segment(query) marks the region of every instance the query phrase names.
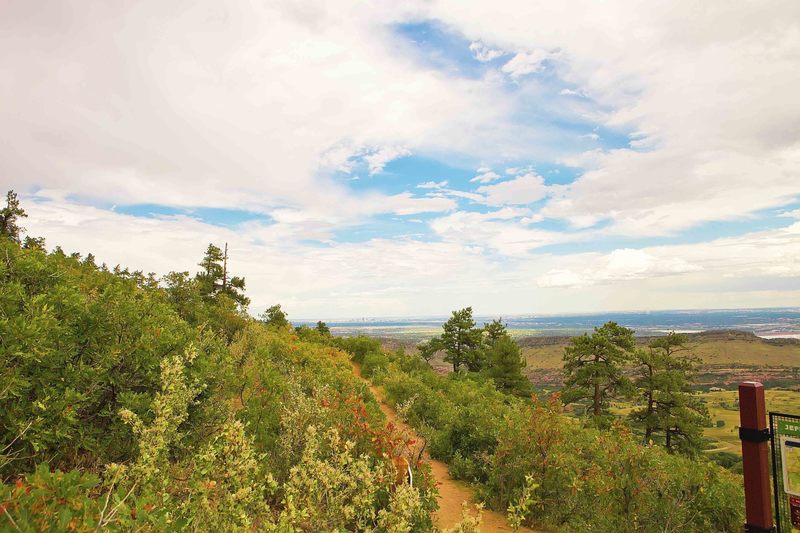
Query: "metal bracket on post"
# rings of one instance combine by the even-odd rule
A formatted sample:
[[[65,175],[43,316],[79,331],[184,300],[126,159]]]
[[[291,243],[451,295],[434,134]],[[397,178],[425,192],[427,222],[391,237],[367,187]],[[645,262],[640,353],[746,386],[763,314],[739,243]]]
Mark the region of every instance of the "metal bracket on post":
[[[770,441],[773,436],[768,428],[760,429],[745,428],[741,427],[739,429],[739,440],[758,443]]]

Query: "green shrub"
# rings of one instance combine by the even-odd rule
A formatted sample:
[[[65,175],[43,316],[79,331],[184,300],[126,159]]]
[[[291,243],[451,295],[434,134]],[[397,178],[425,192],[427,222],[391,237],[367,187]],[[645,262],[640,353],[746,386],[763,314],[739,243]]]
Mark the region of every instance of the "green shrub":
[[[65,473],[59,471],[51,472],[48,463],[40,463],[32,474],[17,480],[14,485],[0,485],[0,506],[4,511],[4,516],[0,516],[0,523],[9,526],[3,530],[42,531],[64,531],[71,529],[95,527],[100,515],[100,508],[97,501],[89,497],[92,491],[98,487],[100,481],[97,476],[74,471]]]
[[[331,429],[320,435],[314,426],[308,426],[304,438],[305,445],[300,462],[291,469],[285,488],[285,509],[280,517],[281,524],[293,526],[305,531],[341,530],[358,531],[371,530],[379,526],[385,531],[429,531],[432,525],[429,514],[430,502],[426,503],[418,490],[404,485],[394,488],[386,484],[385,479],[394,479],[391,463],[376,461],[367,455],[355,454],[353,442],[342,439],[337,430]]]
[[[716,451],[708,454],[708,458],[715,463],[731,471],[732,472],[741,474],[742,472],[743,465],[741,456],[735,453],[726,451]]]
[[[130,432],[116,414],[122,407],[143,415],[158,388],[160,362],[171,354],[183,352],[190,343],[198,344],[197,374],[205,373],[223,357],[224,344],[192,327],[179,317],[153,279],[136,274],[111,273],[62,254],[22,249],[0,238],[0,252],[6,259],[0,263],[0,312],[5,318],[0,321],[0,362],[5,370],[0,376],[0,442],[13,443],[9,453],[17,457],[13,468],[28,472],[36,462],[45,458],[55,467],[62,469],[77,467],[95,468],[105,462],[128,460],[136,450],[130,444]],[[210,373],[202,376],[212,390],[215,386],[214,375]],[[199,423],[205,415],[193,412],[193,419]]]
[[[379,371],[386,369],[389,362],[386,356],[379,352],[368,352],[364,357],[361,366],[362,375],[365,377],[370,378],[374,377]]]
[[[336,346],[350,353],[354,361],[360,364],[364,361],[365,356],[369,353],[376,353],[380,351],[380,341],[362,335],[354,337],[342,337],[336,338],[331,341]]]

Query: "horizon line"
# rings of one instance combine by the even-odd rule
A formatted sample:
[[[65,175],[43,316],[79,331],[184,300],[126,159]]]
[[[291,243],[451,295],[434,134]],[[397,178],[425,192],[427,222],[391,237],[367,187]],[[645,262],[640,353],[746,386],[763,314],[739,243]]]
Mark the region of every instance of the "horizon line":
[[[500,313],[474,314],[473,317],[485,318],[489,317],[510,318],[535,317],[594,316],[612,314],[631,314],[697,312],[761,311],[774,310],[800,312],[800,306],[778,306],[776,307],[742,307],[720,308],[687,308],[612,310],[602,311],[551,313],[520,313],[504,314]],[[372,320],[420,320],[447,319],[450,315],[390,315],[376,316],[344,317],[310,318],[298,318],[293,320],[299,322],[308,322],[327,321],[338,322]]]

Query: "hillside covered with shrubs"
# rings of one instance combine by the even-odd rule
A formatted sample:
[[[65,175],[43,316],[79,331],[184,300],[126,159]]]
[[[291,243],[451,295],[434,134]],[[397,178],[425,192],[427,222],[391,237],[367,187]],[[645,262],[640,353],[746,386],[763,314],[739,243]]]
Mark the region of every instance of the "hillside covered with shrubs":
[[[415,486],[401,482],[392,459],[403,447],[402,437],[387,427],[373,396],[352,372],[346,353],[324,343],[304,340],[288,325],[268,325],[247,315],[243,303],[244,280],[232,287],[222,277],[222,259],[211,246],[197,276],[174,272],[162,278],[96,264],[92,256],[67,255],[58,248],[48,254],[41,239],[21,239],[18,231],[0,237],[0,360],[0,531],[84,531],[104,529],[147,531],[205,530],[318,531],[322,530],[429,531],[436,492],[423,464],[413,464]]]
[[[378,341],[364,337],[335,338],[321,322],[314,328],[293,328],[277,304],[256,320],[247,314],[244,278],[229,277],[226,253],[211,244],[199,264],[199,273],[173,272],[163,277],[99,265],[93,257],[46,250],[43,239],[24,238],[14,219],[25,215],[10,193],[5,211],[0,252],[0,529],[15,531],[179,531],[432,531],[437,491],[427,463],[408,454],[411,442],[386,422],[375,397],[352,370],[350,359],[360,365],[364,376],[383,389],[387,401],[423,438],[430,455],[447,463],[453,476],[470,483],[487,506],[508,513],[510,522],[549,531],[689,532],[738,531],[743,520],[740,478],[713,463],[641,443],[627,426],[592,427],[564,414],[558,394],[539,399],[519,379],[519,349],[499,333],[485,359],[462,362],[482,371],[458,372],[438,376],[421,356],[383,352]],[[474,531],[474,523],[468,520],[455,531]]]
[[[529,399],[502,392],[486,375],[478,373],[453,373],[443,376],[434,372],[422,359],[409,357],[401,352],[383,353],[378,342],[365,338],[335,340],[363,364],[364,373],[383,388],[390,403],[426,438],[431,455],[449,464],[452,475],[475,485],[482,499],[492,508],[509,512],[511,521],[555,531],[681,532],[738,531],[743,523],[741,478],[704,458],[671,453],[659,445],[644,445],[628,426],[619,420],[600,430],[562,413],[563,403],[558,394],[542,399]]]

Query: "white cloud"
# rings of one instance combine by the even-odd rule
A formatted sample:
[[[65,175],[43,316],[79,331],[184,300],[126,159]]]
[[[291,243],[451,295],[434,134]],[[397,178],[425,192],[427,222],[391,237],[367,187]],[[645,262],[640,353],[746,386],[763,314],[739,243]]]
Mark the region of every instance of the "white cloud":
[[[262,212],[285,206],[312,211],[322,218],[345,207],[355,218],[382,207],[367,206],[339,181],[331,180],[326,170],[348,172],[362,156],[373,174],[388,162],[421,145],[430,150],[487,151],[468,134],[504,120],[512,105],[496,99],[497,86],[486,80],[451,79],[397,57],[397,41],[386,26],[404,13],[342,0],[335,8],[322,1],[302,5],[200,1],[176,10],[160,2],[86,5],[75,0],[42,9],[22,0],[6,3],[0,26],[0,48],[27,51],[23,54],[5,54],[0,61],[0,144],[16,146],[0,160],[0,172],[9,187],[30,191],[38,187],[64,190],[78,196],[119,204],[143,203],[251,209]]]
[[[319,165],[321,169],[330,169],[341,172],[350,173],[355,165],[355,158],[360,152],[352,146],[346,146],[342,145],[333,147],[326,151],[320,156]]]
[[[800,219],[800,209],[794,209],[796,210],[785,211],[780,213],[778,216],[783,217],[791,218]]]
[[[205,0],[175,10],[165,2],[93,3],[65,0],[56,7],[15,0],[5,3],[0,21],[0,48],[25,51],[0,58],[0,143],[11,147],[0,158],[5,187],[38,192],[52,200],[30,207],[29,228],[68,249],[81,249],[136,268],[195,268],[198,243],[213,239],[234,242],[255,301],[278,300],[309,313],[415,314],[473,304],[507,312],[640,308],[789,305],[800,300],[798,228],[790,227],[696,244],[599,254],[549,255],[534,251],[545,244],[612,235],[645,236],[678,234],[710,221],[754,219],[764,210],[791,209],[783,215],[796,219],[800,187],[800,70],[797,66],[799,3],[794,0],[705,5],[700,11],[693,2],[652,2],[643,10],[621,1],[577,1],[545,6],[520,0],[499,11],[493,2],[444,0],[370,5],[354,1],[250,4]],[[357,190],[331,175],[365,163],[374,174],[405,152],[507,169],[506,183],[490,168],[480,168],[477,192],[430,187],[424,197]],[[471,41],[476,57],[488,58],[501,50],[523,51],[477,78],[435,67],[415,57],[393,30],[398,22],[433,21]],[[139,219],[70,202],[74,196],[105,205],[140,203],[245,209],[271,215],[275,224],[247,223],[233,232],[186,217]],[[347,244],[334,242],[335,235],[378,214],[406,215],[439,212],[432,226],[443,242],[422,242],[418,236]],[[538,120],[540,108],[555,103],[554,118],[598,125],[629,139],[629,147],[572,153],[578,136]],[[525,162],[573,164],[581,174],[574,183],[546,187]],[[567,220],[575,231],[545,233],[528,226],[546,217]],[[504,207],[488,215],[459,211],[459,202]],[[557,288],[539,290],[537,279],[563,287],[583,284],[579,297]],[[537,213],[505,210],[546,198],[547,205]],[[319,248],[302,244],[309,237],[329,243]],[[525,76],[542,70],[547,59],[548,76]]]
[[[517,175],[531,173],[535,173],[536,171],[532,165],[528,165],[523,167],[510,167],[505,169],[505,174],[510,175]]]
[[[638,132],[629,149],[608,150],[594,156],[595,161],[575,183],[558,192],[545,214],[569,220],[577,227],[589,220],[608,220],[607,232],[625,235],[666,235],[710,221],[739,219],[751,213],[791,203],[800,197],[800,102],[794,94],[800,83],[800,71],[797,67],[798,32],[794,21],[800,19],[800,4],[792,0],[770,0],[765,4],[713,5],[698,11],[691,2],[655,2],[640,10],[621,0],[609,2],[572,1],[546,7],[519,0],[500,12],[487,2],[445,0],[427,5],[425,16],[443,21],[472,40],[490,42],[507,50],[559,50],[551,65],[563,83],[592,95],[592,108],[580,107],[585,116],[613,130]],[[564,106],[577,105],[576,99],[565,100]]]
[[[470,192],[451,189],[442,189],[440,193],[436,193],[438,194],[445,195],[449,197],[466,199],[472,202],[480,203],[484,203],[484,196],[476,193]]]
[[[500,178],[500,175],[489,169],[479,169],[479,172],[483,171],[482,173],[470,179],[470,182],[487,183],[494,181]]]
[[[481,42],[472,42],[469,47],[470,50],[477,61],[486,62],[491,61],[505,55],[505,51],[491,49]]]
[[[23,206],[31,217],[24,220],[30,234],[46,236],[49,246],[60,244],[67,251],[93,252],[100,261],[163,274],[171,270],[194,270],[208,242],[230,243],[232,272],[245,276],[254,314],[272,304],[281,302],[293,318],[446,314],[452,309],[473,304],[479,314],[505,313],[603,311],[622,309],[705,308],[796,305],[800,294],[800,222],[782,228],[701,243],[617,251],[611,254],[575,254],[556,256],[536,252],[536,246],[563,241],[564,235],[526,229],[520,221],[531,213],[526,208],[504,208],[486,214],[455,212],[432,222],[441,242],[422,242],[412,239],[375,239],[365,242],[308,247],[298,242],[306,236],[302,224],[287,217],[272,225],[253,221],[228,230],[187,217],[140,218],[58,199],[35,202],[23,195]],[[567,288],[582,285],[580,292]],[[594,271],[605,273],[597,280]]]
[[[573,96],[586,97],[585,93],[581,90],[571,89],[567,88],[563,88],[559,93],[559,95],[566,96]]]
[[[593,264],[577,272],[569,270],[553,270],[538,278],[537,282],[540,287],[560,287],[579,288],[601,283],[650,278],[660,276],[672,275],[700,271],[702,267],[688,263],[685,259],[674,257],[657,257],[643,250],[629,249],[617,249],[606,256],[596,259]]]
[[[800,276],[800,221],[786,227],[732,237],[721,238],[704,243],[650,247],[642,249],[618,249],[608,254],[586,253],[551,258],[553,266],[536,279],[538,286],[545,288],[583,288],[602,285],[615,287],[617,291],[631,295],[638,293],[644,297],[659,288],[677,291],[669,299],[674,307],[726,307],[723,299],[715,300],[706,294],[699,298],[698,293],[718,291],[722,293],[728,291],[728,301],[734,301],[736,292],[752,306],[766,286],[782,287],[780,279],[795,280]],[[675,281],[658,282],[659,278],[668,278]],[[775,297],[764,293],[761,297]],[[659,308],[669,308],[668,303]],[[685,302],[683,306],[676,304],[681,301]],[[796,293],[800,286],[795,284]]]
[[[547,194],[548,189],[542,177],[536,174],[531,172],[507,181],[491,185],[485,185],[478,188],[477,192],[483,195],[487,204],[495,206],[528,204],[544,198]]]
[[[544,220],[544,216],[539,213],[537,213],[530,216],[524,217],[520,219],[520,223],[528,225],[540,222]]]
[[[421,183],[416,186],[417,188],[426,189],[440,189],[446,187],[448,183],[445,179],[444,181],[438,181],[440,182],[430,181]]]
[[[502,71],[508,74],[513,78],[519,78],[528,74],[540,72],[544,67],[544,61],[551,55],[543,49],[538,49],[531,52],[522,52],[518,53],[501,68]]]
[[[564,239],[556,233],[528,228],[516,219],[530,214],[530,210],[508,207],[493,212],[483,213],[458,211],[431,221],[430,225],[434,232],[447,242],[458,242],[490,249],[507,256],[526,256],[531,250]]]
[[[399,315],[442,314],[450,311],[451,302],[483,299],[483,294],[493,298],[498,289],[488,282],[502,275],[502,269],[475,253],[473,247],[454,242],[425,243],[410,239],[375,239],[365,242],[309,247],[297,242],[305,236],[297,233],[298,221],[285,212],[281,222],[270,224],[251,222],[232,229],[220,228],[186,216],[149,218],[134,217],[67,201],[35,201],[23,197],[23,204],[30,216],[26,221],[30,235],[45,235],[50,247],[59,244],[68,252],[94,253],[98,261],[164,274],[172,270],[198,271],[197,265],[208,242],[229,243],[231,270],[246,278],[248,295],[254,300],[250,311],[257,313],[273,303],[281,303],[292,318],[312,318],[385,315],[388,309]],[[497,217],[511,216],[511,212],[498,212]]]
[[[74,15],[86,6],[65,7],[61,15],[14,1],[4,10],[0,47],[25,50],[26,54],[7,54],[0,65],[0,143],[16,146],[0,161],[0,171],[11,186],[27,191],[36,186],[60,189],[114,203],[153,202],[184,206],[241,207],[263,211],[286,204],[322,212],[349,201],[349,190],[317,174],[320,167],[347,172],[359,156],[371,157],[376,172],[391,153],[369,153],[370,147],[468,153],[487,161],[502,155],[522,159],[544,144],[536,124],[520,125],[515,116],[516,97],[510,97],[492,76],[478,79],[448,76],[403,58],[388,27],[397,20],[437,20],[476,43],[492,43],[492,49],[522,50],[503,66],[513,76],[538,68],[549,50],[558,50],[552,59],[554,73],[572,90],[591,94],[597,108],[569,101],[559,105],[610,128],[638,132],[631,145],[648,149],[602,151],[575,184],[559,190],[546,214],[579,224],[588,220],[611,220],[607,231],[635,235],[668,234],[711,220],[730,219],[791,202],[800,195],[800,106],[792,89],[800,84],[800,69],[795,68],[796,33],[791,22],[800,16],[800,5],[792,0],[769,2],[769,10],[747,4],[696,11],[691,4],[658,3],[636,10],[623,3],[570,2],[545,9],[521,1],[500,13],[488,2],[446,0],[367,9],[355,2],[309,3],[301,10],[287,4],[197,3],[177,15],[160,2],[142,3],[134,9],[115,3],[91,8],[91,19]],[[747,32],[738,31],[747,19]]]
[[[409,193],[402,193],[397,195],[389,196],[382,200],[384,204],[383,208],[388,211],[401,215],[407,215],[431,212],[440,212],[455,209],[457,205],[451,198],[431,197],[420,198],[414,197]]]
[[[580,288],[592,285],[594,281],[577,273],[570,270],[556,270],[549,271],[537,279],[537,283],[539,287],[548,288]]]
[[[370,154],[365,156],[364,158],[368,165],[370,176],[383,171],[384,167],[392,160],[411,155],[411,151],[405,148],[399,147],[383,147]]]

